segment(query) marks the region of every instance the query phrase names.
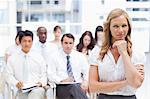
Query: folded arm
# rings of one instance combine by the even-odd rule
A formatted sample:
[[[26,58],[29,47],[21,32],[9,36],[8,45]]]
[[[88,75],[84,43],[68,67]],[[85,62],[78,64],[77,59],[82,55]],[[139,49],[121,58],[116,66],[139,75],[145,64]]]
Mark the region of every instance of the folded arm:
[[[127,85],[127,81],[125,80],[120,81],[108,82],[100,82],[99,79],[100,75],[98,73],[98,66],[92,66],[90,67],[89,78],[89,91],[92,92],[97,92],[106,93],[115,91]]]

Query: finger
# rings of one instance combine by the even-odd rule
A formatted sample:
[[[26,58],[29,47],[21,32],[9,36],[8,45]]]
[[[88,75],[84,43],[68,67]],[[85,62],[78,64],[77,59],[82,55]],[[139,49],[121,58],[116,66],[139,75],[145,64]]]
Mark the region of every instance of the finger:
[[[73,81],[75,80],[71,77],[70,76],[68,80],[72,82]]]
[[[144,67],[141,65],[138,66],[139,69],[143,69],[144,71]]]
[[[144,75],[144,73],[140,72],[140,75]]]
[[[42,83],[40,82],[36,83],[39,85],[36,86],[41,87],[42,87]]]
[[[23,87],[23,82],[20,82],[21,87]]]
[[[144,72],[142,71],[137,71],[141,74],[139,75],[144,75]]]
[[[117,48],[117,44],[115,42],[112,46],[112,48]]]
[[[136,69],[141,72],[144,72],[144,70],[140,68]]]
[[[21,85],[19,83],[16,85],[19,90],[21,87]]]
[[[144,72],[140,71],[139,70],[140,74],[144,75]]]
[[[21,84],[20,83],[19,81],[17,85],[18,85],[18,86],[19,88]]]
[[[134,67],[138,70],[143,70],[144,72],[144,66],[142,65],[137,65]]]
[[[16,87],[19,88],[19,86],[20,85],[16,84]]]
[[[139,67],[145,68],[144,67],[144,65],[140,64],[138,64],[134,66]]]
[[[21,88],[23,86],[22,83],[19,83],[19,88]]]
[[[141,69],[137,69],[138,72],[144,73],[145,72]]]

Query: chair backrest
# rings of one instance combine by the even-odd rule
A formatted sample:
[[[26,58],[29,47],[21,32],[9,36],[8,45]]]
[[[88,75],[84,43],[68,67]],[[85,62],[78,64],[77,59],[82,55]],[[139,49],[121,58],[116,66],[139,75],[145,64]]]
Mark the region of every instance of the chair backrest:
[[[3,56],[1,56],[0,59],[0,95],[1,93],[4,99],[4,95],[5,83],[3,75],[3,71],[5,66],[5,60]]]
[[[6,65],[4,56],[0,56],[0,72],[3,72],[3,70],[5,66]]]

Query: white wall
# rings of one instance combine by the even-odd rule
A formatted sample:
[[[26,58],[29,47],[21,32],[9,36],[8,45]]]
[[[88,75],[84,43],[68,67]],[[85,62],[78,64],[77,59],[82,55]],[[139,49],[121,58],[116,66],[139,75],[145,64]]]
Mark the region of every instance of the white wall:
[[[131,7],[134,6],[135,8],[137,3],[130,3],[130,6],[128,6],[128,2],[127,4],[126,0],[104,0],[104,5],[101,5],[101,0],[83,0],[83,4],[82,11],[83,16],[82,17],[83,23],[82,28],[83,26],[83,31],[87,30],[91,30],[94,34],[95,28],[98,25],[102,25],[103,23],[106,19],[108,14],[112,9],[116,8],[120,8],[125,10],[127,7]],[[147,52],[150,51],[150,47],[149,49],[150,43],[150,26],[149,22],[134,22],[136,21],[132,22],[132,34],[131,34],[134,47],[135,48],[143,52]],[[104,20],[101,20],[100,22],[99,15],[103,14],[104,16]],[[146,4],[144,7],[148,7],[146,3],[138,3],[137,7],[141,7],[138,5]],[[128,13],[130,17],[136,17],[132,14],[134,12],[132,12],[130,13]],[[143,13],[137,13],[136,16],[145,14]],[[148,18],[150,15],[147,14]]]
[[[89,30],[93,32],[94,32],[97,25],[101,25],[104,23],[100,22],[98,13],[100,12],[100,6],[96,4],[98,4],[98,0],[83,0],[82,7],[82,32],[87,31],[85,30]]]
[[[4,56],[5,49],[9,46],[14,43],[14,41],[16,33],[16,4],[15,0],[0,0],[0,7],[1,5],[0,9],[6,9],[7,11],[7,15],[8,19],[4,21],[8,21],[8,22],[4,24],[0,24],[0,56]],[[6,6],[3,6],[4,5]]]
[[[81,11],[82,15],[82,27],[81,34],[76,36],[79,38],[82,33],[87,30],[89,30],[94,34],[95,29],[97,25],[103,25],[103,21],[107,18],[106,17],[110,11],[111,10],[114,8],[119,7],[123,9],[125,9],[128,5],[126,4],[126,0],[104,0],[105,5],[101,5],[101,0],[82,0],[81,4],[82,6],[80,10],[83,10]],[[16,34],[16,5],[15,1],[17,0],[0,0],[0,9],[2,9],[4,7],[2,2],[6,2],[9,1],[8,5],[7,3],[8,9],[8,21],[9,21],[7,25],[0,24],[0,56],[3,56],[4,54],[5,49],[9,46],[14,43],[14,39]],[[145,52],[150,51],[150,32],[149,27],[150,29],[150,24],[148,23],[138,23],[132,22],[133,26],[133,28],[136,28],[138,25],[138,28],[143,27],[148,27],[144,30],[136,30],[132,32],[132,40],[135,47],[136,48],[140,50]],[[99,18],[99,15],[104,15],[104,20],[100,20]],[[48,25],[48,28],[52,28],[54,27],[49,27],[53,25]],[[50,33],[49,39],[51,39],[52,35]],[[26,26],[28,27],[32,27],[32,25],[30,26]],[[35,36],[36,40],[35,41],[37,40],[36,35]],[[49,33],[51,32],[53,31],[49,31]],[[133,16],[132,13],[131,16]],[[130,17],[130,12],[129,15]],[[23,28],[25,29],[24,26]],[[49,24],[51,24],[50,22]]]

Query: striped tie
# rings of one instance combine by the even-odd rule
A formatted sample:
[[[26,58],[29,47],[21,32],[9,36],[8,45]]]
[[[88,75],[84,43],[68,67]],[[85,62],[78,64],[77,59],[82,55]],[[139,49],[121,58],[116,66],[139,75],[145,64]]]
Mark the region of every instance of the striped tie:
[[[73,74],[71,65],[70,60],[70,56],[68,56],[70,55],[66,56],[67,60],[67,70],[68,76],[72,78],[74,82],[75,80]]]

